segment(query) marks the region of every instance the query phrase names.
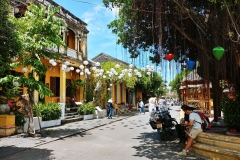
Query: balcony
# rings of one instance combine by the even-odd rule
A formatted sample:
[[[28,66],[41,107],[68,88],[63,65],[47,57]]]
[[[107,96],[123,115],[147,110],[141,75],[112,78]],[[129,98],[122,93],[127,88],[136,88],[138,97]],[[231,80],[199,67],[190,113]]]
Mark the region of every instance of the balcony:
[[[76,58],[78,58],[77,51],[69,48],[67,48],[67,56],[74,58],[78,59]]]

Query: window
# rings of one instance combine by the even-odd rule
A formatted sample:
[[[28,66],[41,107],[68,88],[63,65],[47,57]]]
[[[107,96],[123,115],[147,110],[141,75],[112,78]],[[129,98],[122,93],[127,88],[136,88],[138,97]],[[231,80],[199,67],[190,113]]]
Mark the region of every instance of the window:
[[[50,77],[50,89],[54,95],[55,97],[59,97],[60,95],[60,77]]]

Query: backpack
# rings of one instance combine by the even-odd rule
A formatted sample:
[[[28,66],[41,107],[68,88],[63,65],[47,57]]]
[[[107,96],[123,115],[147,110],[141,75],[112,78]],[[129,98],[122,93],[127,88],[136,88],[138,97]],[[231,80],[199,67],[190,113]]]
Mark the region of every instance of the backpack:
[[[208,130],[211,128],[211,125],[208,117],[203,113],[199,112],[194,112],[197,113],[199,115],[202,121],[202,123],[196,121],[196,122],[201,124],[201,127],[203,131]]]

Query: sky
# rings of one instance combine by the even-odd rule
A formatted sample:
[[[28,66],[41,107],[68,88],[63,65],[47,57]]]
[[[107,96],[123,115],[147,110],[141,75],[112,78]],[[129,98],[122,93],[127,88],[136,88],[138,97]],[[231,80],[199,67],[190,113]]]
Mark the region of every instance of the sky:
[[[88,58],[91,59],[101,53],[104,53],[113,57],[129,63],[133,64],[139,68],[145,67],[147,65],[153,65],[149,60],[150,53],[145,53],[141,55],[136,59],[134,60],[128,57],[131,56],[126,52],[128,51],[121,46],[116,44],[117,39],[118,39],[116,35],[112,33],[111,29],[108,29],[107,25],[112,21],[118,18],[118,9],[113,9],[112,11],[108,9],[103,5],[102,0],[52,0],[67,10],[87,24],[87,28],[89,32],[88,35]],[[159,66],[154,65],[155,69],[163,78],[169,82],[174,79],[174,77],[178,71],[175,69],[180,67],[176,64],[173,59],[171,62],[164,60]],[[157,69],[162,68],[161,72]]]

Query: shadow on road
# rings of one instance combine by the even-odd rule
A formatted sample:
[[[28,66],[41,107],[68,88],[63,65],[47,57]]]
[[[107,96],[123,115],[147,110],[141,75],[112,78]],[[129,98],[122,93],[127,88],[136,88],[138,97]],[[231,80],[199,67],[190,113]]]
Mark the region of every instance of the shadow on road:
[[[38,149],[34,148],[28,149],[30,148],[26,148],[16,147],[9,146],[5,147],[1,147],[0,150],[0,159],[9,160],[24,160],[41,159],[49,159],[50,156],[51,158],[52,153],[51,155],[52,150],[44,149]],[[31,152],[25,152],[20,158],[18,154],[14,155],[16,153],[20,152],[24,152],[24,150],[31,150]],[[10,159],[8,156],[9,155],[12,157]],[[11,150],[11,154],[9,154],[9,150],[10,152]],[[53,156],[52,158],[54,159]]]
[[[161,139],[159,135],[155,132],[150,132],[152,133],[143,133],[139,136],[133,139],[139,140],[140,145],[131,147],[134,148],[136,150],[136,154],[132,156],[139,157],[144,157],[153,160],[190,160],[188,159],[195,160],[200,160],[200,158],[198,158],[194,155],[190,155],[186,157],[181,157],[176,154],[178,152],[182,150],[184,146],[178,144],[177,141],[178,140],[170,141],[161,141]]]

